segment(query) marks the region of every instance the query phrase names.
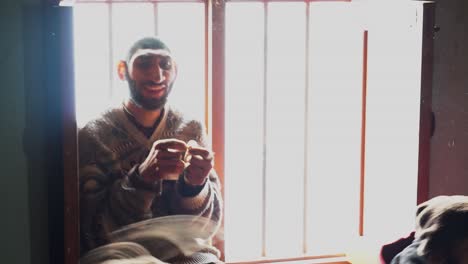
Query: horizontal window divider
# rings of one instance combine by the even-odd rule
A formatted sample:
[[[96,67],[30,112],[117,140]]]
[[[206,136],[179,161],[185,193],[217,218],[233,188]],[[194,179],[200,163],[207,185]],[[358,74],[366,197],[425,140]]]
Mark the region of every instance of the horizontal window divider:
[[[249,264],[272,263],[296,264],[337,264],[350,264],[345,254],[341,253],[339,254],[311,256],[294,257],[288,258],[261,258],[249,260],[237,261],[226,261],[227,264]]]
[[[59,2],[76,3],[150,3],[159,2],[157,3],[164,2],[170,3],[179,2],[205,2],[208,0],[62,0]],[[224,0],[224,2],[352,2],[352,0]]]
[[[248,3],[255,2],[295,2],[352,2],[352,0],[223,0],[226,2],[250,2]]]
[[[207,1],[205,0],[120,0],[69,0],[62,0],[61,3],[63,2],[67,2],[67,5],[70,5],[69,1],[75,4],[82,4],[87,3],[91,4],[96,3],[104,3],[117,4],[124,3],[128,4],[141,3],[187,3],[191,2],[198,3],[204,3]]]

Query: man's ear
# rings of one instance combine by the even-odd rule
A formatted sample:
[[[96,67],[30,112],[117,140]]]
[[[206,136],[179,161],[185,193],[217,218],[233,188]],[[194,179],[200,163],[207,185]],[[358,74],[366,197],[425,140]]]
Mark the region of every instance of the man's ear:
[[[120,60],[117,66],[117,71],[119,78],[120,79],[124,81],[126,80],[126,76],[127,66],[126,62],[122,60]]]
[[[175,80],[178,74],[178,66],[176,62],[174,60],[173,64],[174,62],[174,70],[175,76],[174,74],[174,78]]]

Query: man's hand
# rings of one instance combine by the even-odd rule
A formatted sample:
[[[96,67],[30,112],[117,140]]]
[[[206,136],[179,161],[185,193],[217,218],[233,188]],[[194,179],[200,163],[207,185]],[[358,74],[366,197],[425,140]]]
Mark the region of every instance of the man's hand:
[[[194,140],[188,141],[188,154],[186,160],[189,164],[186,169],[185,180],[187,184],[199,186],[204,184],[210,172],[213,167],[213,163],[214,153],[206,149],[201,147]]]
[[[179,176],[183,171],[185,167],[184,157],[188,147],[186,143],[180,140],[174,139],[165,139],[154,142],[149,154],[143,163],[139,167],[139,173],[145,182],[152,183],[158,180],[162,180],[166,179],[171,180],[177,180]]]

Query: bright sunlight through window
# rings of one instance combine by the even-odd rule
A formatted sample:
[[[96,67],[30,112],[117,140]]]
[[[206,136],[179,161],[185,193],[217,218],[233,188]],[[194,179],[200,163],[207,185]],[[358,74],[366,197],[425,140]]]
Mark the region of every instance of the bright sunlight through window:
[[[117,76],[117,63],[125,57],[127,50],[133,41],[143,36],[158,35],[168,44],[178,63],[178,76],[172,93],[169,99],[171,104],[203,121],[205,109],[204,48],[204,5],[200,3],[162,3],[158,4],[146,3],[116,3],[112,4],[96,3],[77,4],[74,8],[75,52],[77,119],[79,128],[106,109],[120,104],[127,94],[129,88]]]
[[[225,98],[209,98],[225,101],[225,123],[224,228],[226,261],[237,261],[348,253],[352,242],[359,238],[359,226],[364,225],[364,237],[384,239],[401,237],[413,228],[416,200],[420,96],[422,22],[416,18],[422,13],[419,5],[402,4],[369,9],[350,2],[293,2],[227,1],[225,7],[225,24],[214,25],[225,29]],[[77,3],[74,9],[77,123],[80,127],[106,109],[120,104],[127,94],[128,87],[116,76],[116,64],[125,56],[128,45],[137,38],[148,35],[158,35],[167,42],[175,56],[179,71],[169,103],[201,120],[205,120],[207,82],[207,58],[219,55],[206,52],[205,2],[183,3],[165,2],[111,3]],[[365,190],[360,187],[363,172],[365,176]],[[360,194],[364,194],[364,208],[360,207]]]

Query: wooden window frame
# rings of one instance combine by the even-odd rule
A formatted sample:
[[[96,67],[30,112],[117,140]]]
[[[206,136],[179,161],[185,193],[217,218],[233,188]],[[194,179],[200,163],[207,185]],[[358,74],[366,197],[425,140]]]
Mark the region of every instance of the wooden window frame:
[[[54,43],[59,47],[55,70],[58,72],[59,79],[55,84],[63,87],[59,95],[62,112],[62,135],[64,198],[64,244],[54,243],[58,247],[63,247],[64,264],[77,264],[79,259],[79,204],[78,169],[78,161],[77,152],[78,148],[74,90],[73,50],[71,12],[67,11],[63,14],[55,15],[50,18],[52,27],[46,31],[48,43]],[[225,24],[225,2],[241,2],[247,0],[207,0],[205,22],[205,58],[206,108],[205,115],[207,122],[207,127],[211,128],[213,150],[218,154],[215,166],[224,189],[224,147],[225,133],[224,119],[225,109],[224,105],[225,55],[225,28],[212,25]],[[433,35],[435,3],[424,3],[424,32],[422,45],[423,55],[421,93],[419,147],[418,176],[417,204],[426,201],[429,197],[429,174],[431,123],[432,72],[433,66]],[[286,262],[306,260],[311,261],[335,257],[343,257],[343,254],[330,256],[261,260],[242,263],[261,263]],[[73,4],[73,0],[48,0],[44,0],[46,7]],[[326,2],[327,0],[257,0],[261,2],[304,2],[308,3],[318,1]],[[359,231],[363,234],[363,211],[364,203],[360,202],[360,221]],[[363,201],[364,176],[361,172],[361,201]],[[133,2],[172,2],[169,0],[156,0],[148,1],[142,0]],[[202,0],[182,0],[178,2],[206,2]],[[350,2],[350,0],[328,0],[329,1]],[[350,263],[344,260],[332,263]],[[109,0],[93,1],[88,2],[109,2]],[[219,246],[224,247],[221,240]],[[367,49],[366,43],[363,49]],[[209,55],[209,49],[213,55]],[[212,65],[223,65],[216,67]]]

